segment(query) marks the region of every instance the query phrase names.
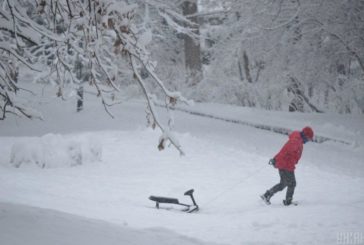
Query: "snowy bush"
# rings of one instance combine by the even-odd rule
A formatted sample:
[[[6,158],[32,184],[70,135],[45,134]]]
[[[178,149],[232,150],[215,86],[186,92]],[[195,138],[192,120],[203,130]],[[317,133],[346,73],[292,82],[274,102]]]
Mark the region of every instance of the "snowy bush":
[[[81,141],[81,146],[82,156],[83,162],[92,162],[101,161],[102,157],[102,147],[98,139],[91,137],[87,138],[85,138],[84,141]]]
[[[78,140],[68,139],[60,135],[50,134],[43,136],[44,137],[28,139],[17,142],[12,146],[10,160],[11,165],[18,168],[23,165],[36,166],[43,168],[69,167],[81,165],[87,162],[101,161],[102,150],[101,146],[95,141],[90,139]]]
[[[40,144],[39,144],[38,140],[30,140],[26,142],[25,141],[21,142],[14,143],[11,150],[10,162],[13,166],[18,167],[23,164],[34,164],[39,166],[40,167],[44,168],[45,166],[43,154],[43,151]]]

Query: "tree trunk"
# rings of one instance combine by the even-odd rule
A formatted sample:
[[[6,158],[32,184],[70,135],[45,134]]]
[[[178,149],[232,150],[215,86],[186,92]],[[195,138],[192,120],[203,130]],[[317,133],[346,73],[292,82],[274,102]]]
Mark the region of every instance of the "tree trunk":
[[[240,80],[243,81],[244,81],[244,77],[243,72],[242,65],[239,58],[238,59],[238,65]]]
[[[84,91],[82,83],[83,83],[84,79],[83,70],[84,66],[81,61],[79,57],[78,56],[75,64],[75,68],[77,72],[76,75],[80,83],[78,88],[77,91],[77,112],[79,112],[83,110],[83,103]]]
[[[245,50],[243,53],[244,67],[244,69],[247,80],[249,83],[253,83],[253,82],[250,72],[250,68],[249,59],[247,54]]]
[[[82,85],[81,84],[77,90],[77,112],[81,112],[79,111],[83,110],[83,102],[84,94],[84,90]]]
[[[199,40],[200,39],[196,40],[186,34],[184,38],[185,58],[185,64],[187,76],[187,83],[192,86],[196,85],[202,78],[202,74],[201,53]],[[198,10],[197,5],[197,0],[188,0],[183,2],[183,13],[185,16],[197,14]],[[196,27],[197,28],[194,32],[199,35],[199,29],[198,20],[197,16],[187,18],[192,22],[197,24]]]

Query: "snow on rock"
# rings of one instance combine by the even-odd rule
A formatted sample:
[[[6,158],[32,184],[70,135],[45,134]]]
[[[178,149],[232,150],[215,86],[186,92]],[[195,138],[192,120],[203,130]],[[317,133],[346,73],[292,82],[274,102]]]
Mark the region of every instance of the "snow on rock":
[[[58,134],[47,134],[41,137],[25,138],[16,142],[12,146],[10,156],[10,164],[15,167],[28,166],[37,166],[41,168],[69,167],[81,165],[85,162],[101,161],[102,152],[102,148],[96,139],[89,138],[77,139],[67,138]]]

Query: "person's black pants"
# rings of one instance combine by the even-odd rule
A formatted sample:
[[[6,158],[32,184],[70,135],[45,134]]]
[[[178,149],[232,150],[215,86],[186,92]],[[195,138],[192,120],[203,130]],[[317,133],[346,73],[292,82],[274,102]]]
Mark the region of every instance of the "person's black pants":
[[[292,172],[285,170],[279,170],[280,179],[280,183],[279,183],[271,188],[269,191],[270,196],[272,196],[276,193],[283,190],[286,186],[287,187],[286,198],[286,200],[292,200],[294,192],[296,185],[296,181],[294,172]]]

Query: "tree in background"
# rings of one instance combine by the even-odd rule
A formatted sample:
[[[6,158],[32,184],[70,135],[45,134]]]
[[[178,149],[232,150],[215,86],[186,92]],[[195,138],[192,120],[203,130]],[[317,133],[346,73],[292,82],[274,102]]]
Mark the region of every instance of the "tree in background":
[[[184,44],[185,62],[187,82],[188,86],[193,86],[199,83],[202,78],[202,72],[201,55],[199,34],[198,11],[198,5],[197,0],[187,0],[182,3],[183,14],[194,24],[195,29],[194,33],[197,34],[193,36],[189,35],[184,35]]]
[[[332,111],[343,113],[364,113],[364,94],[363,73],[364,43],[362,38],[364,31],[364,1],[341,0],[325,1],[311,0],[307,1],[293,0],[274,1],[270,0],[259,1],[247,0],[242,1],[230,0],[221,5],[220,16],[223,16],[223,23],[210,29],[209,36],[214,40],[214,44],[211,48],[211,65],[205,69],[204,80],[199,86],[197,95],[207,101],[211,100],[268,109],[317,112]],[[215,0],[203,0],[210,3]]]

